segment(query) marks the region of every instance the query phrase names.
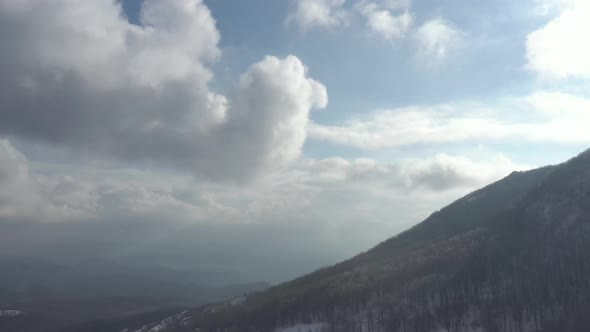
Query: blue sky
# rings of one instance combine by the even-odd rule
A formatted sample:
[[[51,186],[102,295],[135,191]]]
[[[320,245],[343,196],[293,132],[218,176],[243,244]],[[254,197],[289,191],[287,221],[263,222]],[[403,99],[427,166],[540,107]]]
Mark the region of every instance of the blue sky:
[[[211,84],[224,91],[232,89],[239,75],[252,63],[269,54],[278,56],[295,55],[309,68],[310,75],[327,86],[330,101],[326,109],[310,113],[311,120],[321,124],[340,123],[360,114],[369,114],[374,111],[409,106],[470,102],[492,103],[499,98],[518,97],[556,86],[564,90],[570,83],[566,81],[553,82],[540,79],[537,73],[527,68],[526,40],[530,33],[555,18],[551,13],[542,11],[545,5],[551,11],[551,3],[533,0],[520,2],[508,1],[478,2],[457,0],[448,2],[417,0],[407,3],[416,27],[434,19],[440,19],[460,33],[461,45],[442,58],[419,56],[413,31],[408,31],[403,38],[388,40],[367,30],[366,23],[360,17],[352,17],[342,26],[305,28],[286,23],[287,18],[298,5],[296,1],[272,1],[256,0],[245,2],[222,0],[204,1],[212,13],[221,34],[220,46],[223,51],[222,59],[215,65],[216,80]],[[585,143],[564,145],[508,140],[501,142],[480,141],[441,147],[424,146],[393,151],[365,151],[311,139],[306,140],[305,154],[314,158],[324,158],[334,156],[386,156],[387,160],[404,155],[422,157],[439,149],[464,151],[481,145],[503,153],[520,162],[538,165],[557,162],[584,149]],[[142,1],[124,1],[126,15],[137,24]],[[344,1],[341,7],[353,13],[359,1]]]
[[[210,231],[218,245],[208,259],[190,264],[218,265],[217,256],[247,263],[261,252],[280,251],[281,259],[250,273],[255,280],[270,270],[277,281],[360,252],[416,223],[444,205],[511,172],[563,161],[590,147],[590,48],[584,39],[589,29],[590,4],[584,0],[473,1],[469,0],[222,0],[22,1],[0,0],[0,104],[0,226],[17,223],[30,226],[84,229],[83,225],[115,233],[121,222],[158,234],[157,238],[116,246],[126,253],[160,242],[173,243],[178,230]],[[297,262],[287,272],[281,261]]]

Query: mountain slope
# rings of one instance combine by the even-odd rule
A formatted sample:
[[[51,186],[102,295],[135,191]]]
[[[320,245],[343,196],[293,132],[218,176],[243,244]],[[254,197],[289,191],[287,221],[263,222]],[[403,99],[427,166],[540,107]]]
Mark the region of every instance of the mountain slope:
[[[220,328],[229,331],[272,331],[278,328],[336,331],[511,331],[577,331],[590,311],[590,150],[563,164],[514,174],[465,197],[432,215],[420,224],[364,253],[344,262],[250,296],[239,304],[221,303],[196,312],[190,324],[201,331],[211,331]]]

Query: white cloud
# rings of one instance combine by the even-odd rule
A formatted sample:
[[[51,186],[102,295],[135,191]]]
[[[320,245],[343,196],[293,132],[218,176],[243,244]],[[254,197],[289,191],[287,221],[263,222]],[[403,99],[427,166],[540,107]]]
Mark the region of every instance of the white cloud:
[[[257,189],[247,206],[245,216],[254,216],[254,220],[270,220],[274,223],[289,222],[312,221],[319,230],[327,227],[335,232],[341,232],[352,229],[365,233],[371,233],[371,238],[378,239],[378,230],[386,228],[389,234],[394,234],[420,221],[434,211],[467,193],[502,177],[515,170],[529,168],[528,166],[515,164],[502,155],[489,155],[484,158],[474,158],[441,153],[430,158],[418,159],[404,159],[391,163],[384,163],[369,159],[357,159],[349,160],[337,157],[318,160],[305,160],[295,168],[277,177],[266,187]],[[370,230],[361,230],[369,226]]]
[[[425,159],[403,159],[389,164],[370,159],[353,159],[331,158],[319,160],[300,160],[288,169],[269,175],[264,181],[243,185],[203,182],[182,176],[125,169],[96,169],[74,165],[52,165],[31,163],[5,140],[0,147],[0,229],[5,222],[19,222],[39,235],[20,235],[25,242],[1,241],[4,247],[19,252],[31,251],[31,245],[59,254],[61,260],[64,256],[61,248],[70,248],[73,242],[81,252],[65,252],[66,256],[95,255],[93,244],[105,240],[106,248],[118,258],[143,252],[162,254],[162,247],[176,253],[174,257],[166,255],[166,261],[183,258],[189,252],[206,253],[204,257],[191,257],[190,265],[210,261],[227,264],[225,257],[235,257],[237,263],[279,249],[282,262],[268,260],[267,265],[296,269],[292,274],[300,274],[301,260],[318,259],[317,250],[322,251],[322,261],[309,269],[358,253],[426,218],[429,214],[472,190],[522,167],[499,155],[488,155],[484,158],[440,154]],[[256,270],[261,277],[268,278],[268,269],[263,273],[245,263],[248,271]],[[50,229],[33,223],[53,223]],[[217,257],[210,257],[212,250],[219,253]],[[78,239],[90,239],[88,244]],[[6,238],[12,233],[1,233]],[[147,255],[152,263],[153,255]]]
[[[296,0],[293,12],[288,15],[285,21],[287,25],[296,25],[304,31],[315,28],[341,28],[346,26],[357,17],[361,18],[369,32],[377,35],[389,41],[404,38],[414,22],[414,17],[410,10],[411,4],[410,0],[398,0],[376,1],[360,0],[349,5],[346,0]]]
[[[430,58],[438,58],[440,59],[446,57],[448,53],[458,46],[461,42],[462,38],[462,32],[457,29],[444,20],[439,18],[424,22],[416,31],[416,37],[418,44],[418,50],[421,55]]]
[[[378,111],[368,116],[354,118],[340,125],[327,125],[311,124],[309,129],[310,137],[316,139],[363,149],[374,149],[429,144],[493,141],[512,139],[523,139],[536,142],[575,143],[590,143],[590,132],[587,127],[590,122],[590,100],[573,95],[553,92],[539,92],[526,97],[509,99],[494,104],[474,103],[465,103],[406,108]]]
[[[277,222],[310,218],[323,222],[358,223],[352,216],[358,217],[364,212],[373,212],[384,221],[388,214],[397,215],[389,207],[412,201],[435,208],[441,200],[445,201],[497,179],[516,169],[527,168],[516,164],[500,155],[479,159],[441,154],[425,159],[403,159],[394,163],[383,163],[370,159],[349,160],[337,157],[319,160],[304,159],[288,169],[267,177],[264,181],[244,186],[210,183],[192,180],[188,177],[130,170],[80,168],[74,165],[47,171],[45,167],[36,167],[37,171],[29,172],[29,161],[6,140],[0,142],[0,221],[23,220],[46,222],[78,220],[139,220],[190,223],[225,222],[236,223]],[[404,211],[408,216],[417,211]],[[347,205],[342,205],[342,199],[346,199]]]
[[[585,34],[590,30],[590,2],[583,0],[562,0],[558,2],[560,13],[545,25],[529,34],[526,42],[528,65],[531,69],[548,78],[562,79],[571,78],[581,78],[586,79],[590,78],[590,44],[586,42]],[[544,4],[545,11],[549,10],[548,3]]]
[[[402,163],[402,168],[405,180],[406,187],[413,188],[424,188],[437,191],[451,190],[459,188],[471,189],[483,186],[501,178],[516,170],[526,170],[532,168],[527,165],[519,165],[514,163],[509,159],[501,154],[491,155],[482,160],[473,159],[463,156],[457,156],[441,153],[430,159],[424,160],[409,160]]]
[[[30,161],[7,140],[0,140],[0,221],[66,222],[72,221],[123,220],[146,220],[153,221],[170,220],[176,222],[198,222],[231,215],[236,212],[219,202],[205,190],[201,192],[196,190],[192,195],[186,195],[185,191],[193,184],[190,178],[181,176],[161,175],[133,170],[86,169],[73,165],[59,171],[43,172],[30,170]]]
[[[88,215],[83,211],[72,209],[66,205],[58,204],[53,204],[49,201],[42,188],[30,173],[28,160],[22,153],[15,149],[9,141],[0,139],[0,221],[15,221],[28,220],[52,222],[58,221],[69,220],[73,218],[80,220],[88,219]]]
[[[29,179],[29,174],[28,165],[25,157],[18,151],[6,140],[0,140],[0,217],[4,218],[11,217],[26,211],[28,207],[23,207],[23,198],[32,196],[30,194],[34,189]]]
[[[547,17],[553,15],[559,14],[560,9],[565,2],[571,0],[532,0],[532,4],[533,8],[532,12],[534,16],[541,17]]]
[[[407,192],[435,192],[465,188],[470,189],[484,185],[500,178],[517,169],[521,170],[531,168],[525,165],[517,165],[501,154],[488,156],[486,160],[475,160],[465,156],[455,156],[444,153],[440,153],[431,158],[421,159],[403,159],[395,163],[380,163],[372,159],[362,159],[348,160],[340,158],[332,158],[308,161],[306,167],[306,182],[327,185],[337,183],[362,186],[366,189],[385,188],[392,191]]]
[[[211,144],[212,147],[222,151],[211,151],[206,160],[198,160],[201,164],[211,168],[204,168],[208,174],[218,173],[221,167],[229,167],[232,172],[221,172],[221,176],[237,172],[244,165],[259,171],[268,171],[285,166],[299,157],[307,135],[306,129],[311,109],[326,107],[328,102],[326,88],[320,83],[307,77],[307,70],[301,61],[292,55],[284,59],[269,57],[251,67],[240,79],[238,94],[235,98],[227,121],[217,139],[220,145]]]
[[[346,1],[347,0],[296,0],[294,12],[287,16],[285,23],[288,25],[297,25],[300,29],[306,30],[317,27],[330,28],[336,27],[345,24],[348,15],[346,11],[343,7]]]
[[[304,65],[295,57],[280,59],[269,57],[254,65],[243,75],[236,95],[229,98],[211,91],[208,85],[214,76],[208,66],[220,56],[218,44],[220,36],[210,11],[201,0],[145,1],[140,16],[141,26],[131,25],[123,15],[119,2],[98,0],[78,1],[68,0],[15,2],[11,0],[0,0],[0,70],[3,74],[0,78],[0,134],[22,136],[79,150],[90,155],[139,162],[148,161],[193,172],[199,175],[227,179],[245,179],[283,165],[298,157],[304,140],[308,112],[315,107],[325,107],[327,100],[325,86],[308,78]],[[244,158],[235,163],[237,156]]]
[[[393,40],[405,37],[413,22],[413,16],[405,5],[397,2],[389,4],[389,8],[385,8],[373,2],[368,2],[362,1],[357,6],[366,20],[366,25],[369,29],[369,30],[387,40]],[[400,13],[394,12],[394,10],[398,10],[402,9]]]
[[[349,160],[338,158],[318,160],[301,160],[292,167],[255,184],[242,186],[194,181],[187,177],[125,169],[95,169],[73,165],[52,165],[27,162],[25,157],[4,140],[0,146],[0,174],[14,178],[30,165],[26,181],[8,186],[6,176],[0,177],[0,248],[2,253],[56,260],[60,262],[81,261],[91,258],[192,268],[231,275],[235,282],[246,279],[280,281],[340,260],[367,249],[424,219],[431,213],[473,189],[506,174],[516,167],[500,156],[481,159],[441,154],[430,158],[415,160],[408,159],[386,164],[368,159]],[[8,164],[14,171],[4,171]]]

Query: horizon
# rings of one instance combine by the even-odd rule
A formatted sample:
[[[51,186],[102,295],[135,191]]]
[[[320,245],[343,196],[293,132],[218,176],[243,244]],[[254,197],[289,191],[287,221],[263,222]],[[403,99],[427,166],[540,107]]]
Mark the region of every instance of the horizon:
[[[534,0],[479,3],[458,0],[444,5],[432,0],[332,0],[250,1],[210,0],[28,1],[0,0],[0,70],[0,248],[2,257],[28,257],[66,264],[98,258],[118,264],[170,267],[226,276],[222,283],[263,281],[278,283],[356,255],[421,222],[434,211],[511,173],[559,163],[590,148],[590,50],[579,31],[590,31],[590,4],[583,0]]]

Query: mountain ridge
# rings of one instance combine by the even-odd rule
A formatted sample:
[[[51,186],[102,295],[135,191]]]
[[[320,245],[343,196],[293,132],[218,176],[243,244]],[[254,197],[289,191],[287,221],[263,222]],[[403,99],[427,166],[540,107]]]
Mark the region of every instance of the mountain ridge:
[[[563,163],[523,172],[513,172],[505,178],[473,192],[434,213],[419,224],[352,258],[258,293],[249,295],[240,305],[216,304],[194,313],[191,326],[206,332],[221,328],[230,331],[278,331],[303,324],[312,324],[315,329],[325,331],[514,331],[550,331],[553,325],[563,329],[566,312],[587,308],[590,314],[590,274],[590,168],[590,149]]]

